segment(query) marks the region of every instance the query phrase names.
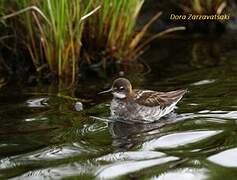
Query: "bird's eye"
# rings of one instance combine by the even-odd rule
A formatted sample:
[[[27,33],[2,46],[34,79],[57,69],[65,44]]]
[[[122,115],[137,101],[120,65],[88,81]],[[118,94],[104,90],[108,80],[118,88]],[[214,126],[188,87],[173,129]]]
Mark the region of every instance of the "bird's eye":
[[[126,89],[122,86],[118,89],[122,90]]]

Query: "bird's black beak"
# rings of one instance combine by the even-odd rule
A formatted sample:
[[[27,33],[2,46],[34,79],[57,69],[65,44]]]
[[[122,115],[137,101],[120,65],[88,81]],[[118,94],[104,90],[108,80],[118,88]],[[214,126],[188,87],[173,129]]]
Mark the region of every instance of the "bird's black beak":
[[[102,94],[112,92],[113,89],[111,88],[108,90],[106,90],[98,93],[98,94]]]

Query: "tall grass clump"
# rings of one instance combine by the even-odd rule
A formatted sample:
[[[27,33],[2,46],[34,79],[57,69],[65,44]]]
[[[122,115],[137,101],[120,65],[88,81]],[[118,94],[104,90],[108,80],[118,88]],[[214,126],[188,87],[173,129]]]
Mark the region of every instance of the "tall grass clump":
[[[45,68],[48,68],[50,72],[63,81],[74,83],[78,72],[78,63],[80,55],[81,43],[81,39],[84,23],[83,18],[89,13],[92,0],[90,0],[86,3],[86,7],[78,0],[19,0],[14,2],[17,9],[12,14],[5,17],[5,19],[13,16],[18,16],[21,27],[17,26],[18,29],[22,36],[22,41],[30,54],[34,65],[38,72]]]
[[[116,61],[127,61],[136,59],[144,50],[150,41],[168,32],[176,30],[183,30],[184,28],[180,27],[167,30],[163,32],[159,32],[152,37],[146,38],[145,35],[151,24],[160,17],[161,13],[159,12],[139,30],[136,29],[136,24],[139,13],[145,0],[23,0],[9,1],[5,0],[3,4],[5,10],[5,14],[2,19],[8,21],[14,31],[17,41],[23,46],[30,56],[37,72],[44,72],[47,70],[56,77],[58,78],[59,82],[70,83],[72,84],[76,82],[78,71],[79,73],[79,61],[82,60],[91,63],[99,61],[105,65],[107,61],[115,60]]]
[[[150,26],[154,22],[163,14],[159,12],[152,17],[142,28],[138,29],[136,27],[137,20],[142,7],[144,3],[144,0],[94,0],[92,5],[96,6],[101,5],[100,10],[94,15],[89,18],[85,24],[85,30],[83,36],[84,58],[89,61],[99,59],[97,58],[104,60],[105,63],[110,60],[123,61],[129,61],[134,60],[143,53],[149,43],[156,38],[170,32],[180,30],[184,30],[184,27],[180,27],[164,30],[166,31],[159,32],[150,37],[149,38],[145,37]]]
[[[105,60],[113,59],[114,60],[132,60],[139,56],[143,49],[141,41],[143,39],[146,32],[151,23],[157,19],[160,15],[160,13],[155,16],[152,20],[139,31],[135,32],[136,23],[138,16],[144,2],[144,0],[102,0],[93,0],[95,6],[101,5],[101,9],[94,16],[90,17],[86,23],[85,28],[83,39],[83,44],[85,47],[86,58],[92,60],[101,57]]]

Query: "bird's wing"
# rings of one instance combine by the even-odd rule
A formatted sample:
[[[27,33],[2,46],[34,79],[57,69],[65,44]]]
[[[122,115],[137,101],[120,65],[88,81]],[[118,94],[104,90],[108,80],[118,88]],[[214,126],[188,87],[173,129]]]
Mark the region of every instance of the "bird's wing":
[[[186,90],[179,90],[167,92],[159,92],[147,90],[134,90],[135,94],[134,99],[135,102],[141,105],[152,107],[157,106],[166,107],[182,98],[182,96],[188,91]]]

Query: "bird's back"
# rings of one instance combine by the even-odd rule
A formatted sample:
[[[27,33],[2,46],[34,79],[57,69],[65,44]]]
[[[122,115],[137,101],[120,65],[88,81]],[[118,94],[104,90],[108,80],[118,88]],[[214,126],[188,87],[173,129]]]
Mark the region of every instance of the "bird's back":
[[[134,90],[134,94],[131,98],[127,100],[113,99],[111,103],[111,116],[117,118],[127,119],[132,120],[143,120],[152,122],[153,121],[157,120],[173,111],[173,110],[178,102],[183,96],[185,94],[186,90],[181,90],[166,92],[159,92],[147,90]]]

